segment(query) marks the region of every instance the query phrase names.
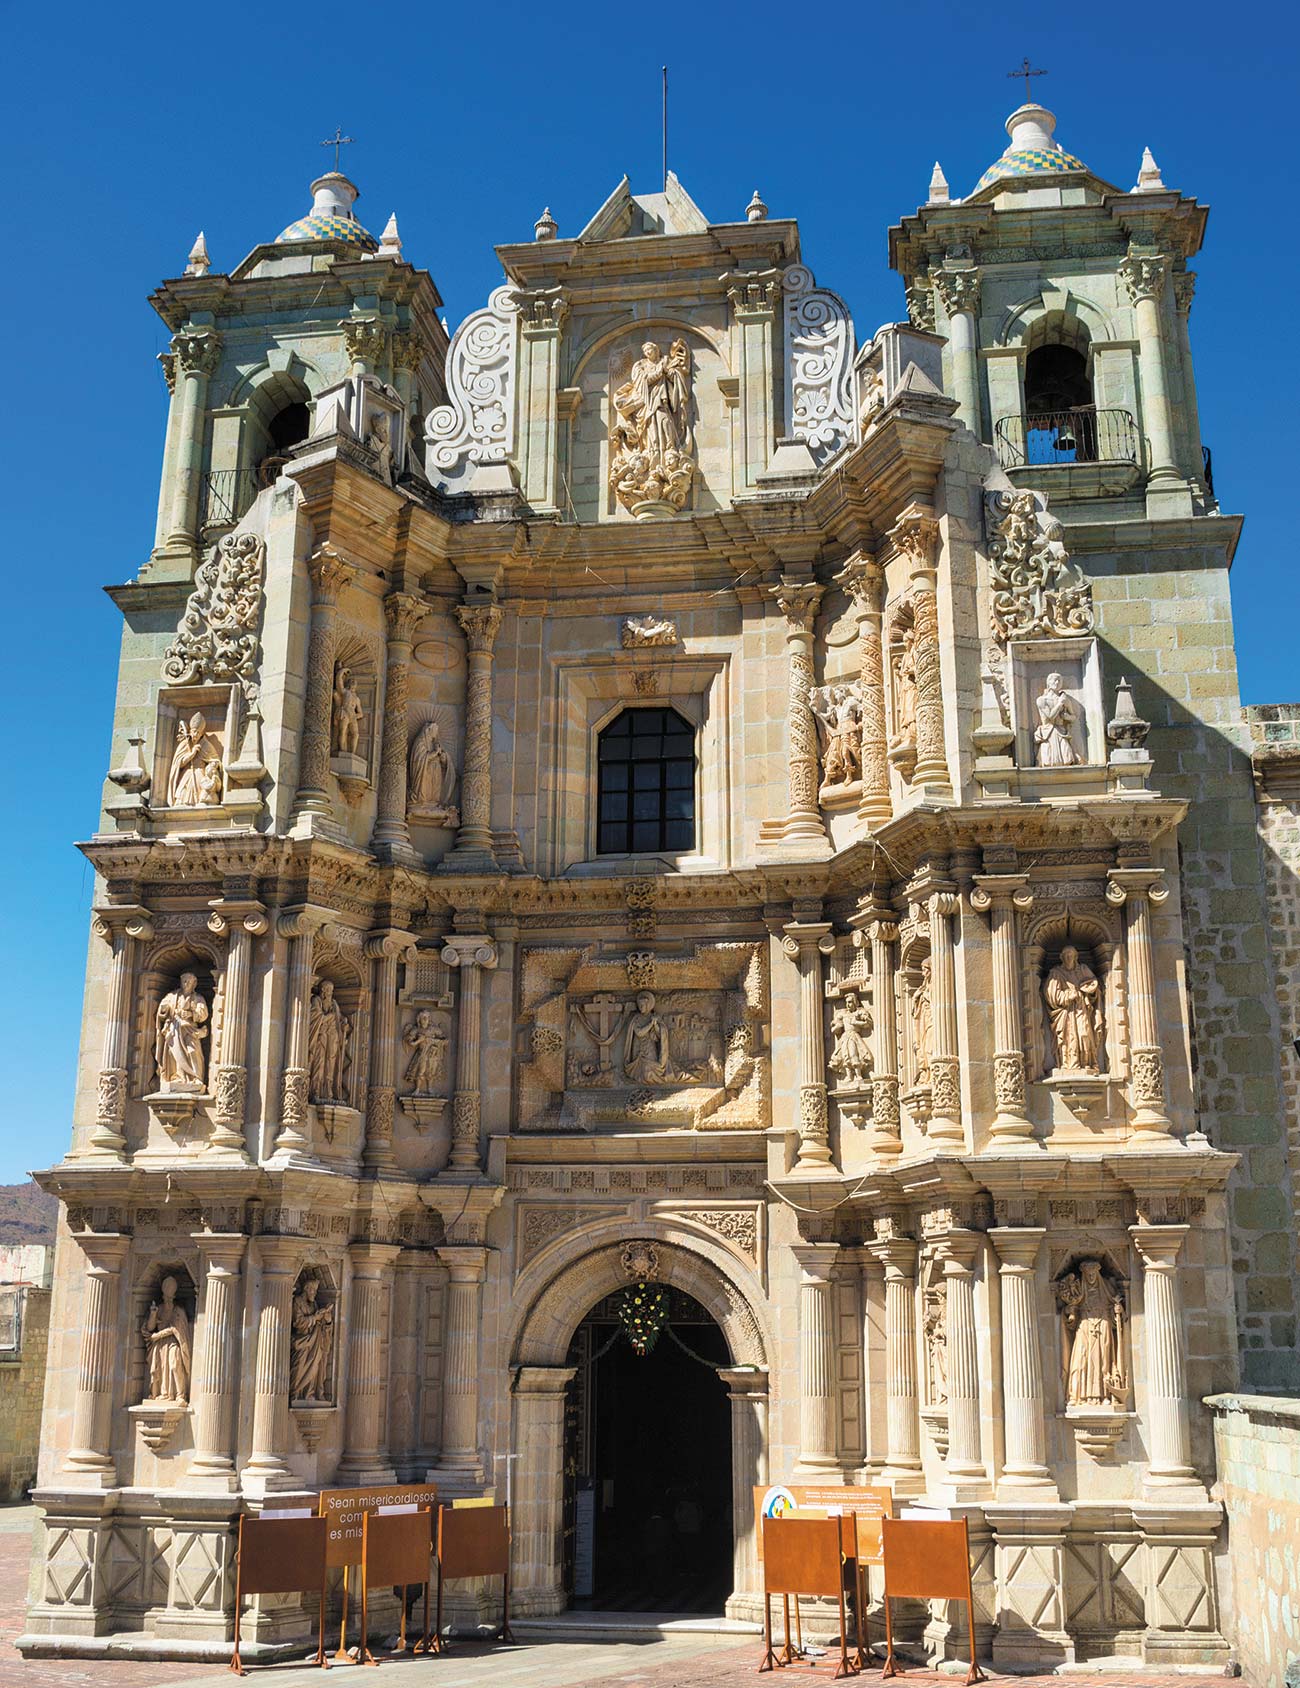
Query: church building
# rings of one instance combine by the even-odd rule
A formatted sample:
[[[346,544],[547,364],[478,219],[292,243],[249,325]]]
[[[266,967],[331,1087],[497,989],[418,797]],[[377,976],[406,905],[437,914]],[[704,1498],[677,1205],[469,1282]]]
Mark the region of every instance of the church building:
[[[1224,1663],[1235,1621],[1207,1395],[1297,1387],[1294,1156],[1289,1160],[1268,903],[1294,900],[1295,873],[1265,867],[1227,586],[1242,519],[1219,508],[1198,418],[1188,324],[1206,208],[1166,183],[1148,151],[1131,189],[1109,184],[1055,140],[1052,113],[1027,103],[1007,119],[1008,145],[959,199],[936,166],[926,202],[888,232],[901,318],[865,335],[849,313],[855,277],[821,275],[794,222],[753,197],[714,221],[673,174],[649,194],[621,181],[580,231],[551,217],[498,249],[502,282],[449,338],[435,281],[405,256],[395,217],[376,239],[337,168],[313,183],[310,209],[223,274],[199,242],[151,301],[172,337],[159,362],[170,394],[154,547],[134,578],[107,588],[122,616],[120,679],[100,824],[76,1107],[67,1156],[37,1177],[61,1202],[37,1502],[42,1510],[23,1651],[216,1659],[229,1647],[239,1515],[314,1505],[321,1489],[431,1482],[445,1498],[510,1494],[515,1615],[543,1619],[578,1605],[756,1616],[755,1485],[871,1482],[970,1523],[979,1651],[1005,1667],[1134,1655],[1151,1665]],[[311,1604],[278,1597],[247,1616],[248,1651],[303,1645]],[[966,1634],[941,1603],[903,1617],[933,1658],[963,1653]],[[460,1619],[490,1618],[493,1594],[461,1590]]]

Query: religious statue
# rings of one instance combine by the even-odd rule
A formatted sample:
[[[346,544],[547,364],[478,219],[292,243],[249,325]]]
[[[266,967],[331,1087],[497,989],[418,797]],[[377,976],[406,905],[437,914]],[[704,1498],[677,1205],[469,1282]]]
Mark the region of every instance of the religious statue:
[[[431,718],[419,728],[410,745],[408,769],[408,804],[413,809],[445,810],[449,808],[457,780],[456,770],[448,753],[441,742],[438,722]]]
[[[946,1307],[946,1289],[942,1285],[926,1293],[923,1325],[927,1359],[928,1404],[932,1406],[944,1406],[948,1401]]]
[[[208,767],[215,759],[219,774],[221,749],[214,736],[209,732],[204,715],[197,709],[187,721],[181,720],[177,723],[175,743],[169,769],[166,804],[173,807],[198,807],[220,801],[220,794],[214,800],[204,795],[204,782]]]
[[[416,1095],[430,1095],[443,1074],[447,1049],[447,1038],[443,1031],[434,1024],[429,1010],[421,1009],[403,1035],[403,1042],[411,1053],[404,1075],[405,1081]]]
[[[1124,1407],[1128,1393],[1123,1354],[1124,1299],[1121,1285],[1105,1277],[1099,1260],[1089,1259],[1080,1262],[1078,1272],[1069,1272],[1057,1283],[1057,1298],[1063,1317],[1066,1348],[1066,1397],[1068,1406],[1093,1406]]]
[[[693,435],[689,421],[691,360],[686,341],[678,338],[664,357],[657,343],[646,341],[627,381],[614,391],[610,438],[609,482],[621,505],[635,513],[639,505],[656,504],[675,510],[683,509],[695,471]]]
[[[919,980],[911,993],[910,1006],[914,1071],[914,1083],[918,1086],[928,1086],[931,1081],[931,1061],[933,1038],[932,967],[930,958],[926,957],[921,963]]]
[[[163,1278],[160,1286],[161,1300],[153,1303],[141,1330],[147,1356],[149,1375],[148,1402],[184,1403],[188,1401],[191,1372],[191,1334],[189,1318],[175,1299],[178,1287],[176,1278],[170,1275]]]
[[[207,807],[220,805],[222,801],[223,785],[221,763],[214,757],[206,763],[200,780],[199,801],[201,806]]]
[[[391,485],[394,477],[394,464],[388,417],[383,411],[373,410],[369,415],[363,442],[367,450],[373,453],[377,460],[376,466],[380,478]]]
[[[865,1086],[871,1082],[873,1063],[870,1039],[873,1023],[871,1013],[861,1001],[858,993],[849,991],[835,1008],[831,1023],[833,1046],[828,1066],[841,1080],[853,1085]]]
[[[1103,1014],[1100,984],[1092,968],[1080,961],[1077,947],[1067,944],[1062,947],[1058,964],[1051,969],[1042,989],[1050,1028],[1049,1066],[1057,1071],[1098,1074],[1101,1070],[1103,1047]]]
[[[352,683],[350,668],[340,663],[336,669],[333,699],[332,723],[333,727],[333,750],[336,755],[358,756],[364,708],[361,698]]]
[[[827,788],[848,785],[861,779],[862,708],[857,686],[854,682],[810,689],[809,698],[823,735],[823,783]]]
[[[1063,677],[1057,672],[1047,676],[1044,690],[1035,701],[1040,721],[1034,731],[1035,757],[1039,767],[1068,767],[1081,763],[1084,759],[1078,748],[1075,734],[1081,718],[1078,704],[1064,689]]]
[[[353,1027],[334,997],[334,984],[327,979],[321,981],[311,999],[308,1037],[309,1097],[314,1102],[345,1102],[347,1093],[343,1076]]]
[[[320,1280],[315,1274],[307,1274],[293,1299],[290,1342],[290,1397],[292,1401],[317,1404],[328,1403],[332,1396],[332,1368],[334,1333],[334,1306],[319,1303]]]
[[[205,1088],[205,1059],[203,1041],[208,1035],[209,1008],[197,989],[197,976],[190,971],[181,975],[179,989],[168,992],[159,1003],[155,1019],[155,1059],[160,1091],[202,1094]]]
[[[669,1033],[665,1023],[655,1011],[655,996],[648,991],[636,995],[636,1011],[628,1021],[624,1045],[624,1070],[627,1080],[635,1084],[650,1085],[672,1083],[675,1076],[671,1067]]]
[[[916,731],[917,682],[915,658],[915,630],[910,624],[902,628],[900,641],[895,647],[893,661],[894,687],[894,731],[890,742],[893,747],[915,743]]]

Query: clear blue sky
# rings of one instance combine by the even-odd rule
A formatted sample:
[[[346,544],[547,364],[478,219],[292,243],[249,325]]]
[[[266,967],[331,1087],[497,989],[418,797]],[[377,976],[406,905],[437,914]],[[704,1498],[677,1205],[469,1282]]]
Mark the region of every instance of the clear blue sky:
[[[904,314],[901,285],[886,267],[886,229],[923,199],[936,157],[960,195],[1006,144],[1001,123],[1022,92],[1004,73],[1026,54],[1049,70],[1034,93],[1058,113],[1060,142],[1121,188],[1134,183],[1144,143],[1152,147],[1167,182],[1213,207],[1192,320],[1202,421],[1224,507],[1248,515],[1233,579],[1244,700],[1258,702],[1300,697],[1293,628],[1294,491],[1300,448],[1294,340],[1269,335],[1269,322],[1291,323],[1297,274],[1296,33],[1293,9],[1187,3],[884,7],[845,4],[531,5],[253,6],[245,2],[167,10],[71,3],[7,9],[5,427],[3,520],[9,613],[4,926],[0,968],[0,1064],[6,1108],[0,1128],[0,1182],[56,1161],[67,1146],[91,875],[72,843],[92,832],[107,754],[120,618],[99,587],[134,575],[152,539],[166,394],[155,358],[167,336],[145,301],[158,279],[179,274],[197,229],[205,229],[214,269],[225,270],[308,208],[308,184],[330,158],[316,143],[339,124],[356,139],[344,162],[363,190],[357,212],[376,234],[396,208],[408,258],[432,270],[453,328],[500,279],[492,244],[528,238],[544,204],[575,234],[626,171],[636,189],[658,186],[660,63],[671,63],[670,163],[710,219],[737,219],[756,186],[775,214],[799,217],[806,262],[849,301],[861,336]]]

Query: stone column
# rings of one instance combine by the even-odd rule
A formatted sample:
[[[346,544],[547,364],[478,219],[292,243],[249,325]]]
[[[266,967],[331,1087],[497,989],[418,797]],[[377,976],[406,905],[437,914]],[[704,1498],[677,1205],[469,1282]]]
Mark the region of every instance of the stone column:
[[[840,1250],[836,1244],[795,1244],[793,1251],[802,1271],[799,1302],[800,1380],[800,1466],[815,1472],[840,1468],[837,1453],[835,1365],[831,1272]]]
[[[199,515],[206,419],[206,404],[209,381],[221,361],[221,337],[217,332],[185,330],[174,335],[171,343],[176,379],[180,387],[180,413],[173,464],[173,494],[167,547],[197,556]]]
[[[972,907],[989,915],[991,930],[993,1002],[995,1112],[990,1130],[994,1140],[1034,1141],[1034,1130],[1026,1112],[1026,1078],[1020,990],[1017,913],[1032,906],[1033,897],[1026,874],[977,875],[971,897]]]
[[[218,936],[227,936],[227,963],[224,987],[221,1043],[210,1086],[215,1094],[210,1148],[246,1159],[245,1122],[247,1090],[247,1050],[252,938],[268,932],[269,921],[261,904],[223,900],[215,904],[206,924]]]
[[[1143,1262],[1143,1346],[1145,1352],[1149,1462],[1146,1479],[1148,1488],[1195,1484],[1196,1474],[1191,1462],[1184,1336],[1175,1261],[1191,1228],[1186,1225],[1155,1225],[1138,1223],[1128,1229]]]
[[[366,1109],[366,1128],[363,1163],[368,1174],[379,1178],[399,1175],[393,1148],[393,1136],[397,1059],[397,970],[400,957],[417,946],[414,934],[390,929],[369,934],[366,953],[374,962],[370,1064]]]
[[[728,1391],[731,1411],[731,1446],[734,1561],[733,1595],[747,1595],[753,1600],[761,1597],[753,1497],[754,1487],[766,1485],[769,1480],[768,1443],[768,1414],[769,1374],[764,1368],[722,1367],[717,1375]]]
[[[108,1489],[117,1485],[112,1451],[114,1378],[122,1348],[119,1320],[121,1271],[131,1249],[131,1236],[117,1233],[73,1232],[73,1236],[85,1259],[85,1292],[80,1317],[80,1342],[70,1448],[64,1463],[64,1481],[69,1488]]]
[[[175,461],[181,421],[181,401],[177,393],[177,358],[175,352],[170,350],[156,355],[161,366],[169,395],[169,402],[153,549],[154,555],[163,550],[170,529],[174,487]]]
[[[408,725],[408,686],[413,637],[427,610],[423,599],[416,595],[402,592],[390,592],[384,599],[388,633],[381,757],[378,786],[376,820],[371,841],[372,848],[381,859],[414,859],[407,819]]]
[[[883,572],[873,559],[856,552],[835,578],[852,599],[857,620],[860,669],[862,791],[857,812],[872,827],[886,823],[892,816],[889,776],[882,627]]]
[[[480,1075],[482,970],[496,967],[498,957],[494,942],[486,935],[470,936],[458,933],[449,937],[440,957],[448,967],[459,970],[460,987],[457,1023],[456,1073],[453,1100],[452,1144],[448,1167],[455,1172],[475,1174],[480,1170],[481,1079]]]
[[[804,842],[825,846],[826,834],[818,801],[820,768],[816,724],[809,696],[814,683],[813,654],[813,629],[824,588],[815,582],[784,581],[769,589],[786,621],[786,640],[788,664],[788,814],[771,828],[769,842]]]
[[[86,1146],[78,1158],[95,1157],[125,1163],[125,1113],[128,1090],[134,983],[134,944],[153,937],[153,926],[142,908],[99,910],[92,921],[95,933],[111,945],[112,950],[105,1016],[102,1062],[98,1080],[96,1118]]]
[[[378,375],[387,351],[388,332],[383,321],[376,317],[353,317],[340,322],[350,363],[350,372],[353,376]]]
[[[415,414],[419,393],[417,375],[428,349],[421,335],[414,329],[393,332],[391,339],[391,349],[394,383],[402,400],[406,418]]]
[[[972,267],[951,267],[947,263],[930,274],[947,316],[953,395],[958,403],[957,418],[968,427],[978,440],[981,436],[981,415],[977,328],[981,278],[978,270]]]
[[[1142,387],[1142,421],[1150,453],[1149,482],[1179,481],[1162,323],[1162,300],[1168,273],[1168,258],[1161,253],[1131,253],[1118,267],[1119,278],[1135,311]]]
[[[318,922],[314,916],[302,911],[281,916],[277,922],[277,934],[290,942],[288,987],[285,1008],[286,1028],[282,1080],[281,1125],[273,1147],[276,1154],[305,1151],[308,1147],[306,1132],[308,1121],[308,1036],[313,965],[314,940]]]
[[[886,1456],[881,1480],[904,1486],[906,1492],[916,1492],[921,1486],[916,1326],[915,1321],[917,1245],[912,1237],[894,1235],[871,1245],[871,1252],[884,1268],[886,1335]]]
[[[906,560],[909,572],[909,591],[913,610],[914,656],[916,675],[916,739],[917,759],[909,784],[940,800],[953,797],[946,758],[945,726],[937,601],[937,575],[936,552],[939,534],[938,522],[928,510],[914,505],[905,510],[888,534],[898,554]]]
[[[872,1085],[872,1120],[870,1142],[875,1155],[892,1158],[902,1152],[901,1125],[897,1063],[898,1047],[895,983],[895,948],[899,935],[898,925],[892,919],[873,917],[866,928],[871,943],[874,1028],[874,1065]]]
[[[773,414],[775,335],[782,281],[778,271],[727,272],[722,278],[728,285],[728,298],[733,315],[739,390],[738,434],[740,447],[737,478],[746,491],[755,491],[758,479],[768,467],[775,443],[776,426]]]
[[[932,1141],[965,1146],[965,1137],[961,1118],[962,1114],[954,953],[950,919],[960,911],[960,899],[954,892],[934,890],[929,897],[929,925],[931,949],[932,1025],[931,1071],[932,1111],[926,1133]]]
[[[477,1477],[483,1473],[479,1442],[479,1344],[482,1292],[488,1251],[480,1246],[443,1246],[436,1252],[449,1273],[444,1343],[442,1444],[439,1469]]]
[[[974,1262],[981,1240],[978,1232],[958,1228],[948,1231],[938,1245],[947,1287],[948,1417],[949,1443],[946,1464],[948,1478],[958,1481],[984,1480],[987,1476],[981,1453],[978,1347],[974,1297]]]
[[[391,1292],[393,1265],[401,1249],[394,1244],[353,1243],[348,1247],[353,1269],[349,1317],[338,1333],[347,1340],[347,1384],[345,1445],[337,1476],[346,1483],[361,1486],[391,1483],[397,1478],[386,1448],[386,1380],[383,1364],[383,1333]]]
[[[987,1233],[999,1257],[1002,1337],[1002,1401],[1005,1443],[999,1487],[1032,1488],[1057,1494],[1047,1464],[1043,1374],[1035,1277],[1036,1265],[1045,1229],[1037,1227],[996,1227]]]
[[[289,1444],[290,1333],[293,1289],[304,1239],[260,1236],[255,1249],[260,1270],[257,1313],[251,1457],[242,1472],[242,1490],[254,1495],[295,1488],[296,1484],[285,1457]]]
[[[494,643],[500,627],[503,609],[494,603],[476,603],[459,606],[455,613],[466,639],[468,667],[466,686],[465,727],[461,785],[461,822],[452,856],[467,855],[480,859],[488,869],[495,868],[491,831],[492,664]]]
[[[575,1367],[523,1366],[518,1369],[514,1383],[516,1461],[511,1526],[512,1577],[511,1606],[520,1617],[553,1615],[567,1605],[563,1582],[564,1413],[567,1387],[575,1375]]]
[[[1184,467],[1205,490],[1205,473],[1192,352],[1190,343],[1189,320],[1196,282],[1196,273],[1184,270],[1172,273],[1172,281],[1179,356],[1184,393],[1180,416],[1185,444]]]
[[[234,1461],[232,1420],[236,1394],[235,1334],[239,1326],[239,1299],[241,1267],[248,1239],[243,1234],[192,1233],[204,1276],[203,1305],[197,1322],[192,1393],[194,1453],[185,1477],[185,1486],[222,1494],[234,1492],[237,1486]]]
[[[557,510],[558,420],[559,357],[562,327],[568,311],[568,301],[561,288],[543,288],[517,293],[520,333],[519,377],[521,476],[523,497],[535,512]]]
[[[783,950],[798,963],[800,974],[800,1033],[799,1056],[800,1094],[799,1145],[795,1171],[820,1171],[832,1167],[825,1074],[824,1018],[821,957],[835,949],[829,922],[792,922],[784,926]]]
[[[299,782],[295,800],[295,819],[309,815],[331,816],[330,759],[334,674],[335,670],[337,602],[343,588],[355,578],[356,571],[328,545],[321,546],[307,563],[313,591],[299,768]]]
[[[1136,1137],[1157,1140],[1167,1137],[1173,1129],[1165,1104],[1164,1068],[1157,1013],[1154,957],[1150,905],[1166,902],[1169,893],[1162,883],[1162,871],[1154,868],[1110,869],[1105,896],[1113,905],[1126,907],[1126,982],[1131,1064],[1130,1092]]]

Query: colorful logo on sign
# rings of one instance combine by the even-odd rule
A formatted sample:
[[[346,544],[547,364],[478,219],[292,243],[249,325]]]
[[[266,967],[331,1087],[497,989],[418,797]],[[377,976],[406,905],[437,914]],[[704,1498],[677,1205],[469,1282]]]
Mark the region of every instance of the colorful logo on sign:
[[[797,1504],[796,1499],[790,1489],[782,1486],[775,1486],[768,1489],[763,1497],[761,1508],[762,1516],[768,1518],[779,1518],[795,1508]]]

